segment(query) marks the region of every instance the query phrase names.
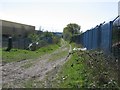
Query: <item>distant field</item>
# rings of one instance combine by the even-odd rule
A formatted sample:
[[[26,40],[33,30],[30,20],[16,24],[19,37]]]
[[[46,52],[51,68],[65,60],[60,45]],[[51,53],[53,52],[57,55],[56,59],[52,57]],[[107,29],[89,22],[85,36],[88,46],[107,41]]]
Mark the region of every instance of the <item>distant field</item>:
[[[6,52],[4,48],[2,49],[0,49],[1,52],[2,50],[2,62],[5,63],[15,62],[28,59],[34,59],[40,57],[42,55],[53,52],[54,51],[59,48],[59,45],[53,44],[54,45],[49,45],[41,48],[35,51],[24,50],[18,49],[13,49],[9,52]]]

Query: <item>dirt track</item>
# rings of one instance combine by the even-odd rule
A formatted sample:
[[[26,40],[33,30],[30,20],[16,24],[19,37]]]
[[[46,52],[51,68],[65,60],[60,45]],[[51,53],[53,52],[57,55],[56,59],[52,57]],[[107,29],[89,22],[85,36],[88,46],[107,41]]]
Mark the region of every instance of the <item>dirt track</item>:
[[[56,75],[59,70],[61,65],[62,65],[67,61],[70,56],[69,57],[69,52],[71,52],[71,48],[70,44],[69,47],[65,42],[59,49],[52,53],[48,54],[46,54],[42,56],[35,60],[26,60],[18,62],[11,63],[5,64],[7,65],[2,66],[2,79],[3,87],[8,88],[23,88],[24,86],[23,87],[23,82],[25,82],[31,79],[34,79],[34,81],[37,77],[37,80],[41,81],[45,79],[43,78],[46,78],[47,74],[51,72],[52,73],[54,73],[50,76],[54,77],[54,75]],[[57,59],[57,60],[50,61],[49,59],[53,57],[53,55],[58,54],[63,51],[67,51],[68,53],[68,54],[62,57]],[[23,65],[29,64],[30,62],[31,66],[27,68],[22,67],[25,66]],[[44,85],[47,87],[50,87],[46,85],[48,84],[46,84]]]

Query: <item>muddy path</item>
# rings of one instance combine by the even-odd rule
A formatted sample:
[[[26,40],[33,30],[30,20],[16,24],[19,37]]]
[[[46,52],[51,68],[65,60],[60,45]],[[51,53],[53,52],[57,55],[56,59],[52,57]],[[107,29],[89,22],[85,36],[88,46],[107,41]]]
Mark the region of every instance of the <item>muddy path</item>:
[[[2,65],[2,83],[3,88],[23,88],[25,87],[24,84],[25,83],[30,80],[32,79],[33,80],[37,80],[42,81],[47,77],[48,73],[54,73],[48,76],[50,77],[54,77],[54,75],[56,75],[60,68],[60,66],[62,66],[68,59],[69,58],[70,58],[69,52],[73,51],[71,49],[71,45],[69,45],[64,41],[63,40],[62,46],[57,50],[49,54],[46,54],[42,56],[37,59],[33,60],[31,59],[18,62],[9,63],[4,65],[3,67]],[[57,57],[60,54],[64,52],[67,52],[67,54],[60,56],[62,57]],[[45,88],[47,84],[44,83],[45,85],[44,84]],[[49,60],[52,59],[54,60]],[[38,86],[40,86],[39,84]],[[49,87],[48,85],[47,87]],[[56,58],[55,56],[56,55]]]

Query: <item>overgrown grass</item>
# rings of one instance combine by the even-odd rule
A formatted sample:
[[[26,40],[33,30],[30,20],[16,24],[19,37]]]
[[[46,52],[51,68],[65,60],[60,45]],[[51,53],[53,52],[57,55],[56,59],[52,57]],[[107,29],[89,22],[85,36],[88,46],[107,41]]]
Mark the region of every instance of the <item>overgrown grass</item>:
[[[71,59],[67,61],[69,62],[66,62],[64,66],[62,68],[61,72],[59,73],[55,83],[54,82],[55,87],[58,86],[56,87],[65,88],[76,88],[74,87],[78,88],[76,87],[82,87],[84,83],[84,79],[85,79],[84,73],[83,73],[85,68],[83,63],[82,63],[84,59],[81,57],[81,58],[79,61],[80,56],[79,59],[77,53],[74,53],[71,58]]]
[[[9,52],[6,52],[5,49],[2,49],[2,62],[4,63],[17,62],[23,60],[30,59],[34,59],[40,57],[42,55],[53,52],[54,51],[59,48],[59,45],[53,44],[55,45],[49,45],[41,48],[35,51],[24,50],[18,49],[13,49]]]
[[[111,62],[112,60],[113,61],[111,57],[111,59],[106,57],[105,56],[103,53],[95,51],[75,51],[72,56],[71,59],[66,62],[59,73],[56,78],[53,82],[53,86],[55,87],[64,88],[106,88],[108,90],[113,90],[110,88],[115,88],[113,89],[118,90],[120,89],[117,83],[118,79],[118,75],[117,68],[118,68],[115,63]],[[110,59],[111,61],[109,61]]]

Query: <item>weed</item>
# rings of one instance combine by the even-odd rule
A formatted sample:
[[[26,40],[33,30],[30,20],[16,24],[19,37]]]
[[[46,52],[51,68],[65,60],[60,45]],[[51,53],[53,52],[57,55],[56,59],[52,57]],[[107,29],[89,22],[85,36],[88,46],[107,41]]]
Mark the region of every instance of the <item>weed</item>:
[[[111,67],[110,60],[108,63],[108,61],[104,54],[96,51],[88,51],[80,52],[82,51],[77,51],[73,53],[71,59],[68,60],[68,62],[66,62],[62,68],[63,69],[59,72],[58,76],[54,82],[55,84],[55,82],[57,83],[55,87],[64,88],[117,88],[117,90],[119,90],[119,87],[117,83],[117,69],[115,65],[112,65]],[[59,80],[59,83],[56,82],[58,82]]]

